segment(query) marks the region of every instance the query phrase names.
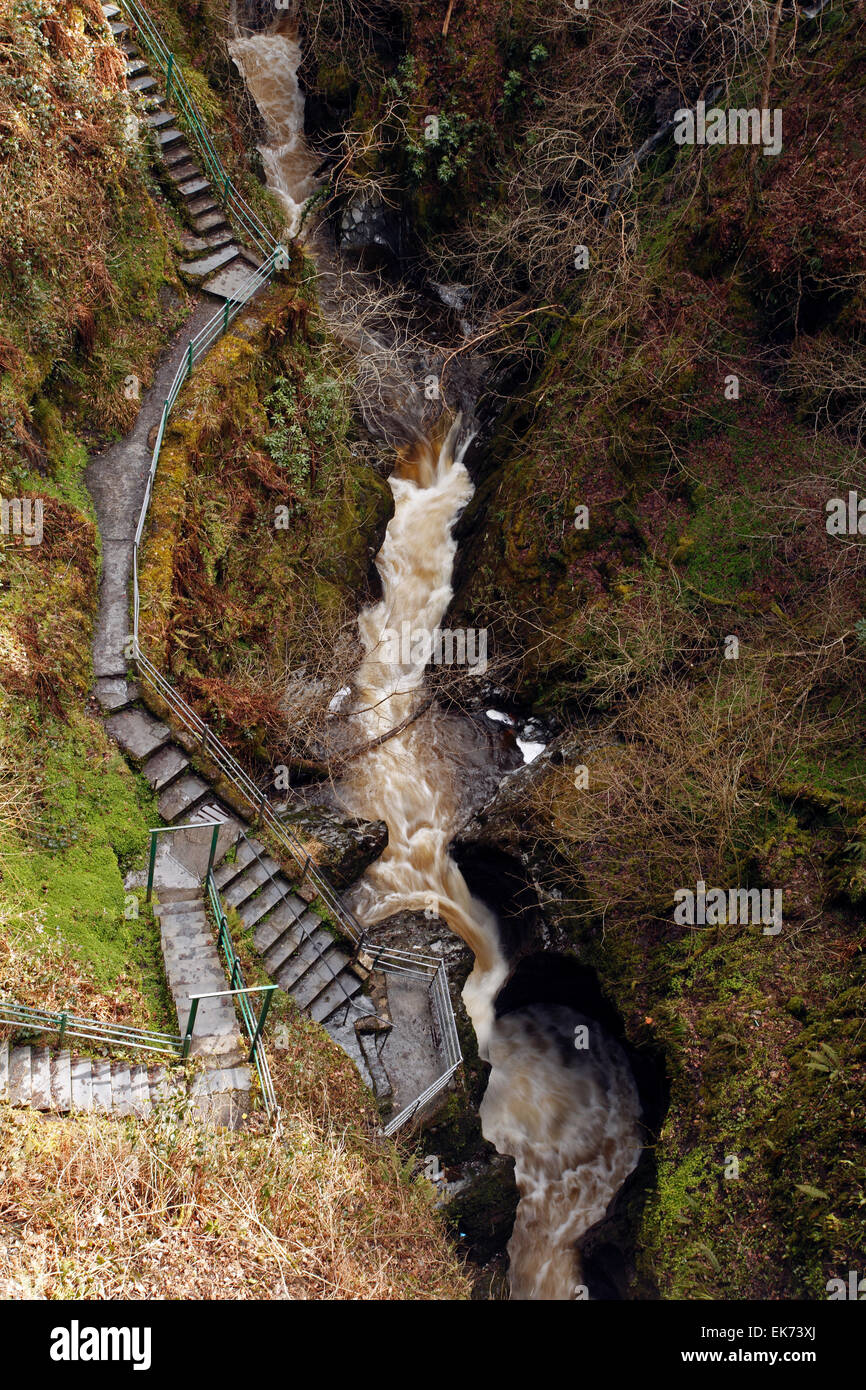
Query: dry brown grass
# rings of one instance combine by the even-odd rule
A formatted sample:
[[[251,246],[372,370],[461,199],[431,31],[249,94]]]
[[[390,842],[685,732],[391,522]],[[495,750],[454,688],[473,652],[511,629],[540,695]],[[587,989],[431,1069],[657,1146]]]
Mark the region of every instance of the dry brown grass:
[[[298,1017],[286,1023],[288,1047],[274,1057],[275,1078],[284,1108],[283,1131],[223,1132],[187,1122],[171,1107],[145,1124],[84,1115],[59,1121],[0,1105],[0,1296],[7,1298],[196,1299],[447,1299],[468,1297],[468,1286],[432,1207],[429,1183],[406,1176],[415,1162],[373,1134],[365,1094],[350,1062],[316,1026]]]

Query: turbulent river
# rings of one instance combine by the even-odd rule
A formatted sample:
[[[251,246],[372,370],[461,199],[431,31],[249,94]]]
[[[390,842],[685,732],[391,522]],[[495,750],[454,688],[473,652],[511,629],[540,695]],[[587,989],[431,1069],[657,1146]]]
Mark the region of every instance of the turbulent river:
[[[449,852],[460,800],[451,766],[437,756],[431,711],[358,759],[342,794],[356,813],[388,823],[389,845],[363,878],[355,902],[359,917],[371,924],[404,909],[425,909],[434,898],[439,916],[470,946],[476,962],[462,994],[483,1057],[492,1067],[481,1110],[483,1133],[501,1153],[513,1156],[520,1201],[509,1249],[512,1298],[561,1300],[585,1295],[574,1242],[599,1219],[640,1156],[639,1101],[628,1064],[618,1044],[569,1007],[534,1004],[497,1018],[494,1002],[509,972],[494,914],[472,894]],[[382,582],[382,599],[360,615],[360,635],[365,656],[353,680],[354,715],[364,739],[373,739],[403,723],[424,697],[425,662],[395,662],[384,631],[436,631],[450,606],[455,555],[454,525],[474,490],[462,458],[469,440],[458,419],[400,451],[390,482],[395,509],[376,563]],[[312,190],[313,158],[303,139],[303,96],[296,81],[301,49],[284,20],[281,31],[237,38],[230,46],[269,134],[262,152],[269,184],[284,205],[292,231],[298,226],[301,206]]]

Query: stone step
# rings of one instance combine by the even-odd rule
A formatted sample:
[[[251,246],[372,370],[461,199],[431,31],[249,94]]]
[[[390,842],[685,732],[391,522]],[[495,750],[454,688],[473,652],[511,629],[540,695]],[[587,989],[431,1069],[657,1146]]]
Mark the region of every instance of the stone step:
[[[333,969],[330,968],[334,952],[326,952],[304,972],[302,976],[290,989],[291,994],[299,1008],[306,1011],[322,993],[336,982],[339,986],[340,963],[339,959],[333,960]]]
[[[111,1109],[112,1096],[111,1089],[111,1063],[103,1060],[91,1062],[92,1088],[92,1110],[108,1113]]]
[[[290,894],[277,905],[272,913],[258,923],[253,934],[253,940],[259,952],[263,954],[273,946],[285,932],[292,930],[295,923],[304,916],[307,909],[306,903],[296,895]],[[296,939],[301,940],[299,934]]]
[[[179,141],[184,139],[183,132],[175,127],[171,126],[158,129],[157,139],[162,149],[172,145]]]
[[[191,200],[206,191],[210,194],[210,183],[208,179],[202,176],[199,170],[194,177],[190,177],[182,182],[178,184],[178,190],[186,199]]]
[[[187,204],[188,210],[192,216],[197,218],[218,210],[218,206],[211,192],[191,199]]]
[[[104,17],[109,21],[114,18],[121,13],[119,7],[113,4],[105,4],[101,6]]]
[[[121,20],[110,20],[109,27],[114,38],[117,39],[123,34],[129,32],[129,26]]]
[[[188,275],[197,276],[207,276],[233,261],[239,256],[239,247],[233,243],[229,243],[209,256],[195,261],[182,263],[179,268]]]
[[[198,233],[203,234],[228,225],[224,214],[217,210],[198,216],[193,216],[192,225]]]
[[[282,960],[278,962],[277,958],[279,947],[275,948],[267,959],[268,968],[283,989],[292,993],[304,974],[327,955],[329,946],[333,946],[333,940],[324,928],[317,926],[297,948]]]
[[[111,1091],[111,1105],[114,1113],[123,1116],[133,1114],[133,1107],[131,1101],[131,1077],[128,1065],[119,1063],[111,1065],[110,1071]]]
[[[121,710],[140,697],[140,687],[134,682],[128,682],[124,677],[106,677],[96,680],[94,687],[94,695],[103,710],[113,713]]]
[[[135,58],[141,56],[140,52],[135,43],[131,38],[124,38],[120,44],[121,51],[127,59]]]
[[[265,860],[253,859],[252,863],[233,879],[230,884],[222,893],[223,904],[227,908],[239,908],[245,902],[260,888],[271,881],[279,872],[279,868],[272,869]]]
[[[146,762],[142,770],[151,787],[156,791],[161,791],[181,772],[189,766],[189,758],[174,744],[168,744]]]
[[[190,148],[185,142],[169,146],[162,157],[166,167],[170,171],[180,165],[189,162],[194,162],[194,155]]]
[[[236,842],[242,831],[242,824],[220,803],[212,801],[204,801],[191,816],[189,824],[193,825],[207,822],[220,821],[221,825],[218,831],[214,862],[217,864]]]
[[[158,800],[158,809],[162,818],[170,823],[174,823],[191,810],[205,797],[210,793],[210,787],[201,779],[193,774],[186,774],[171,784]]]
[[[57,1053],[51,1064],[51,1086],[52,1108],[63,1113],[68,1112],[72,1107],[71,1055],[69,1051],[64,1049]]]
[[[244,835],[238,843],[236,855],[232,862],[220,865],[215,876],[217,886],[221,888],[231,882],[232,878],[237,877],[242,871],[259,857],[267,862],[267,852],[264,845],[259,841]]]
[[[250,929],[275,906],[292,891],[288,882],[281,874],[268,880],[259,893],[245,903],[240,911],[241,919],[245,928]]]
[[[207,293],[219,298],[231,300],[238,300],[243,298],[243,292],[253,273],[253,265],[243,257],[239,257],[236,261],[224,269],[219,271],[212,279],[205,283],[202,287]]]
[[[174,184],[180,185],[194,178],[201,178],[200,169],[193,159],[188,157],[174,162],[169,166],[167,162],[169,177]]]
[[[129,91],[140,93],[148,92],[156,87],[156,80],[150,74],[143,76],[136,77],[126,83]]]
[[[31,1055],[31,1090],[30,1103],[33,1108],[43,1111],[48,1111],[52,1108],[51,1085],[51,1072],[50,1053],[48,1047],[33,1047]]]
[[[168,742],[171,733],[168,727],[141,709],[131,708],[110,716],[105,722],[105,726],[110,736],[115,739],[133,760],[139,764],[144,762]]]
[[[128,59],[126,65],[126,69],[127,79],[140,75],[147,74],[149,71],[148,63],[141,57],[134,57],[127,55]]]
[[[186,233],[181,234],[180,240],[183,248],[186,253],[193,256],[205,253],[210,250],[219,248],[232,240],[232,234],[228,228],[209,236],[199,237]]]
[[[71,1064],[71,1079],[73,1108],[81,1110],[89,1111],[93,1108],[92,1085],[92,1073],[90,1060],[84,1058],[74,1058]]]
[[[309,1010],[310,1018],[319,1023],[323,1023],[345,1003],[356,996],[362,988],[361,983],[351,972],[343,971],[314,1001]]]
[[[175,120],[175,115],[167,110],[162,110],[148,115],[145,118],[148,125],[154,130],[159,131],[168,126]]]
[[[31,1049],[28,1045],[12,1049],[9,1060],[8,1077],[9,1097],[12,1105],[25,1106],[30,1104],[31,1092]]]
[[[274,976],[304,944],[320,925],[320,919],[313,913],[304,910],[293,918],[286,927],[270,944],[262,949],[262,955],[270,974]],[[262,940],[267,939],[263,930]]]

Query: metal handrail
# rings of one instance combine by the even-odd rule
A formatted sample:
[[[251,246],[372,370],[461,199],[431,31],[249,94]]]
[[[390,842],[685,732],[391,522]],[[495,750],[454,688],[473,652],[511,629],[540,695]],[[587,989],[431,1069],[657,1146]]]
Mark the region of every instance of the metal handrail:
[[[218,934],[218,949],[222,949],[225,956],[232,988],[240,1015],[251,1044],[249,1060],[255,1062],[265,1109],[269,1119],[279,1116],[279,1107],[262,1038],[262,1032],[275,985],[248,987],[244,985],[242,969],[233,944],[220,893],[210,868],[206,879],[211,908],[217,924]],[[247,995],[257,990],[266,991],[267,997],[258,1018],[254,1014]]]
[[[11,1001],[0,1001],[0,1023],[37,1032],[58,1032],[61,1047],[66,1036],[82,1038],[131,1049],[167,1053],[181,1058],[187,1041],[179,1035],[130,1027],[78,1016],[68,1011],[52,1012],[38,1009]]]

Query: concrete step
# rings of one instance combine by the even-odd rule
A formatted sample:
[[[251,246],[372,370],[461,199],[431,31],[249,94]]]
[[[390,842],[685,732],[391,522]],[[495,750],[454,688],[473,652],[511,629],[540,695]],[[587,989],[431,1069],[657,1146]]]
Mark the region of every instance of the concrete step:
[[[159,798],[158,803],[159,812],[163,819],[173,824],[194,808],[205,797],[209,795],[211,790],[208,784],[194,774],[187,774],[173,782]]]
[[[141,1064],[135,1064],[130,1067],[130,1103],[134,1114],[140,1117],[146,1117],[151,1111],[151,1100],[147,1065]]]
[[[192,224],[195,230],[200,234],[211,232],[218,228],[227,227],[227,223],[224,214],[220,211],[215,209],[214,211],[200,215],[193,215]]]
[[[55,1056],[51,1064],[51,1086],[52,1108],[60,1112],[68,1112],[72,1107],[71,1053],[64,1049]]]
[[[90,1111],[93,1107],[91,1062],[85,1058],[74,1058],[71,1064],[72,1100],[74,1109]]]
[[[31,1092],[30,1103],[33,1108],[43,1111],[49,1111],[52,1105],[51,1088],[51,1072],[50,1053],[48,1047],[33,1047],[31,1055]]]
[[[110,1113],[112,1100],[111,1085],[111,1064],[107,1061],[96,1061],[91,1063],[92,1087],[92,1110]]]
[[[151,787],[156,791],[161,791],[181,772],[189,766],[189,759],[175,744],[168,744],[146,762],[142,770]]]
[[[118,1064],[112,1064],[110,1070],[112,1111],[116,1114],[123,1116],[129,1115],[133,1113],[131,1090],[131,1078],[129,1066],[118,1062]]]
[[[361,983],[353,973],[344,970],[340,972],[337,980],[332,982],[316,997],[308,1011],[311,1018],[316,1022],[323,1023],[349,1000],[358,995],[362,988]]]
[[[145,93],[150,91],[156,87],[156,81],[150,74],[143,76],[136,77],[126,83],[128,90],[132,92]]]
[[[31,1054],[32,1050],[28,1045],[11,1049],[8,1070],[8,1085],[11,1105],[22,1106],[30,1105],[31,1093]]]
[[[132,759],[139,764],[143,763],[168,742],[170,737],[170,731],[167,726],[154,718],[145,711],[131,707],[109,717],[105,722],[105,726],[110,736],[115,739]]]
[[[229,243],[222,248],[213,252],[210,256],[190,262],[181,263],[179,269],[188,275],[195,276],[207,276],[227,265],[236,259],[240,253],[239,247],[233,243]]]

